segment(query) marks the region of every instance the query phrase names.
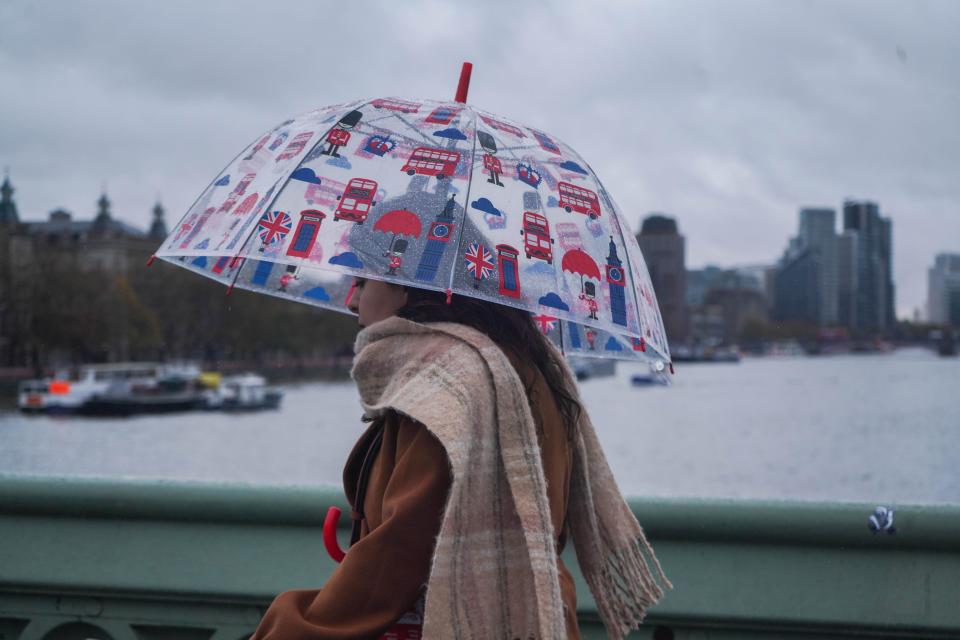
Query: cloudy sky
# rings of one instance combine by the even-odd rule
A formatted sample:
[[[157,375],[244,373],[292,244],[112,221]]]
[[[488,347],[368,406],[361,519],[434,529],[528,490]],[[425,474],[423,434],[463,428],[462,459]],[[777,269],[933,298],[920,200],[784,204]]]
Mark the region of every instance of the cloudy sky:
[[[960,248],[960,2],[656,0],[612,2],[461,2],[183,1],[4,0],[0,5],[0,163],[9,168],[22,218],[36,221],[58,206],[89,219],[104,183],[118,217],[145,228],[155,199],[161,197],[171,226],[221,168],[261,131],[314,106],[379,95],[452,99],[461,61],[475,62],[469,102],[554,134],[577,149],[590,163],[636,228],[643,216],[655,210],[675,216],[687,238],[687,266],[773,263],[796,230],[798,209],[805,205],[841,207],[844,198],[874,199],[893,220],[898,312],[904,317],[925,302],[925,272],[935,253]]]

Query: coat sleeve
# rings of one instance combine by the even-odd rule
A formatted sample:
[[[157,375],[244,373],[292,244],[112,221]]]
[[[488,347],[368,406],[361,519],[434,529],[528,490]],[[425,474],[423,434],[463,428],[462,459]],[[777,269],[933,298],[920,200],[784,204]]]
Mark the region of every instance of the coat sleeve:
[[[278,595],[270,606],[251,640],[301,640],[378,638],[415,604],[428,580],[432,554],[451,481],[446,452],[440,443],[422,424],[401,416],[397,422],[393,468],[382,494],[382,521],[351,547],[322,589],[291,590]],[[380,452],[381,457],[391,454],[386,446]],[[379,460],[377,464],[389,464],[389,460]]]

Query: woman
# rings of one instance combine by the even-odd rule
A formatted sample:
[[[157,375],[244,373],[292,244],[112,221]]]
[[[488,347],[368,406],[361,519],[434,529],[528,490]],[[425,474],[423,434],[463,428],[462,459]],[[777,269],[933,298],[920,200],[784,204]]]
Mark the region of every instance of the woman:
[[[358,278],[350,305],[364,328],[358,335],[352,373],[371,424],[350,455],[344,473],[344,486],[354,508],[355,542],[322,590],[291,590],[276,597],[252,639],[378,638],[399,622],[423,623],[423,638],[578,638],[574,583],[559,554],[572,533],[581,570],[593,594],[610,637],[619,638],[638,626],[648,607],[663,595],[657,580],[670,587],[635,520],[618,491],[563,358],[538,330],[527,312],[463,296],[445,302],[443,294]]]

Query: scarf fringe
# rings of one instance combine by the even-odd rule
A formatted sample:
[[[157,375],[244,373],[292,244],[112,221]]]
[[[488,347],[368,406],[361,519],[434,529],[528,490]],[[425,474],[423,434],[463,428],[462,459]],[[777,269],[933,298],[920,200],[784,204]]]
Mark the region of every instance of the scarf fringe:
[[[596,603],[599,614],[605,625],[609,638],[619,640],[640,627],[648,609],[663,597],[665,588],[672,589],[673,585],[666,577],[647,539],[641,532],[638,538],[623,548],[611,551],[602,567],[590,575],[584,575]],[[639,591],[630,590],[639,584]]]

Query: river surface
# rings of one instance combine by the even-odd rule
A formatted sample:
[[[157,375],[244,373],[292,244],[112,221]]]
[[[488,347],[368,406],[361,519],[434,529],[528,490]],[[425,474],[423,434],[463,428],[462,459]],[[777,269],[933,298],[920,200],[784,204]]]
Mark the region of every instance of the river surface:
[[[960,359],[942,359],[927,351],[910,349],[882,355],[748,358],[739,364],[690,364],[679,366],[672,387],[632,388],[628,378],[641,368],[631,363],[618,362],[616,376],[581,382],[582,393],[623,493],[648,496],[848,501],[882,504],[960,504]],[[287,485],[340,484],[343,462],[364,427],[355,386],[349,381],[340,383],[315,382],[283,386],[286,394],[280,411],[241,415],[197,413],[116,419],[28,416],[0,411],[0,473],[174,479]]]

